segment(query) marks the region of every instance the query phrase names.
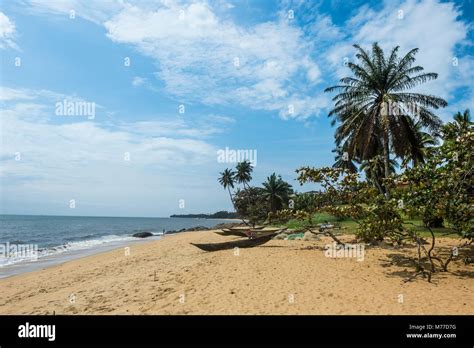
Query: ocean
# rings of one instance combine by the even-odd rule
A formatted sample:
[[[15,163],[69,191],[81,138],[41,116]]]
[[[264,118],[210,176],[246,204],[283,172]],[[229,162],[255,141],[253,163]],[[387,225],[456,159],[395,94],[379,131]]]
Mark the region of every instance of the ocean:
[[[227,222],[231,220],[209,219],[170,218],[101,217],[55,216],[8,215],[0,215],[0,278],[47,267],[68,260],[124,246],[128,246],[145,241],[160,239],[164,231],[169,231],[200,226],[211,227],[219,223]],[[152,232],[154,236],[142,239],[131,236],[135,233],[144,231]]]

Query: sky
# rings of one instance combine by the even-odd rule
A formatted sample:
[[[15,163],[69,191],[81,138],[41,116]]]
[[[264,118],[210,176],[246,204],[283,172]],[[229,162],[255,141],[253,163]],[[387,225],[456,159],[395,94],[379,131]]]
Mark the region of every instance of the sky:
[[[171,214],[210,213],[220,210],[233,210],[228,194],[217,182],[220,171],[236,166],[232,157],[218,157],[223,150],[247,150],[256,157],[252,185],[259,185],[274,171],[300,191],[312,189],[310,185],[301,187],[296,181],[295,169],[304,166],[330,166],[334,161],[334,130],[327,115],[332,106],[331,95],[323,91],[349,73],[345,63],[355,60],[353,43],[368,48],[377,41],[386,51],[399,44],[401,54],[418,46],[417,63],[427,71],[439,73],[438,79],[416,88],[421,92],[437,95],[448,101],[448,107],[435,113],[448,122],[456,111],[472,107],[474,99],[473,1],[319,1],[217,1],[53,0],[0,0],[0,213],[57,215],[166,217]]]

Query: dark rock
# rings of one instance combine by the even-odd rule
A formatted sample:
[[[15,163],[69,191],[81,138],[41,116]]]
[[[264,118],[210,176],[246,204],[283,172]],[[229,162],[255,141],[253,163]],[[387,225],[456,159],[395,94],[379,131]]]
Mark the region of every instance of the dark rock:
[[[139,232],[134,234],[131,236],[138,238],[144,238],[149,237],[154,235],[150,232]]]
[[[178,232],[182,232],[199,231],[208,230],[210,229],[204,226],[197,226],[195,227],[191,227],[186,229],[184,228],[178,231]]]

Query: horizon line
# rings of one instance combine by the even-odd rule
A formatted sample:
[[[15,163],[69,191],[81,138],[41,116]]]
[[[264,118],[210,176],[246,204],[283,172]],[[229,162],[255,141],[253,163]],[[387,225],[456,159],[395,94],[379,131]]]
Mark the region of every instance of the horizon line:
[[[90,215],[65,215],[43,214],[8,214],[0,213],[0,216],[34,216],[57,217],[86,217],[109,218],[163,218],[173,218],[170,216],[165,217],[161,216],[162,217],[156,216],[112,216]],[[174,215],[190,215],[207,214],[205,213],[190,213],[186,214],[171,214]],[[231,219],[234,220],[231,218],[210,218],[208,219],[218,220],[227,220]],[[206,219],[208,218],[194,218],[190,217],[188,218],[195,219]]]

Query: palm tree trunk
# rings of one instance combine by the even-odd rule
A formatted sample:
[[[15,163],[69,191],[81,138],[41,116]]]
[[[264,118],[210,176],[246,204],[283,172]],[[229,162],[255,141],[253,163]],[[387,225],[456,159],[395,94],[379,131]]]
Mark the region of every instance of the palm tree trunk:
[[[250,187],[244,180],[243,185],[245,190],[246,186],[247,186],[247,197],[248,207],[250,208],[251,203],[250,198]],[[255,223],[253,220],[252,225],[252,227],[255,227]]]
[[[236,210],[235,205],[232,194],[230,190],[230,188],[228,185],[228,190],[232,205],[233,205],[235,212]]]
[[[246,186],[246,182],[243,182],[244,189],[247,189],[247,201],[250,207],[251,202],[250,199],[250,186],[247,184]]]
[[[235,212],[237,212],[237,211],[233,197],[230,190],[230,188],[228,185],[228,190],[232,204]],[[249,226],[247,222],[246,222],[244,218],[241,218],[242,222],[246,225]]]
[[[383,147],[384,167],[384,178],[388,178],[390,175],[390,170],[389,163],[390,165],[389,145],[389,139],[387,130],[384,131],[383,142]],[[388,199],[390,198],[388,190],[386,186],[387,185],[384,185],[386,198]]]
[[[381,194],[385,194],[385,193],[381,185],[380,184],[379,179],[376,177],[374,177],[373,181],[375,185]]]

